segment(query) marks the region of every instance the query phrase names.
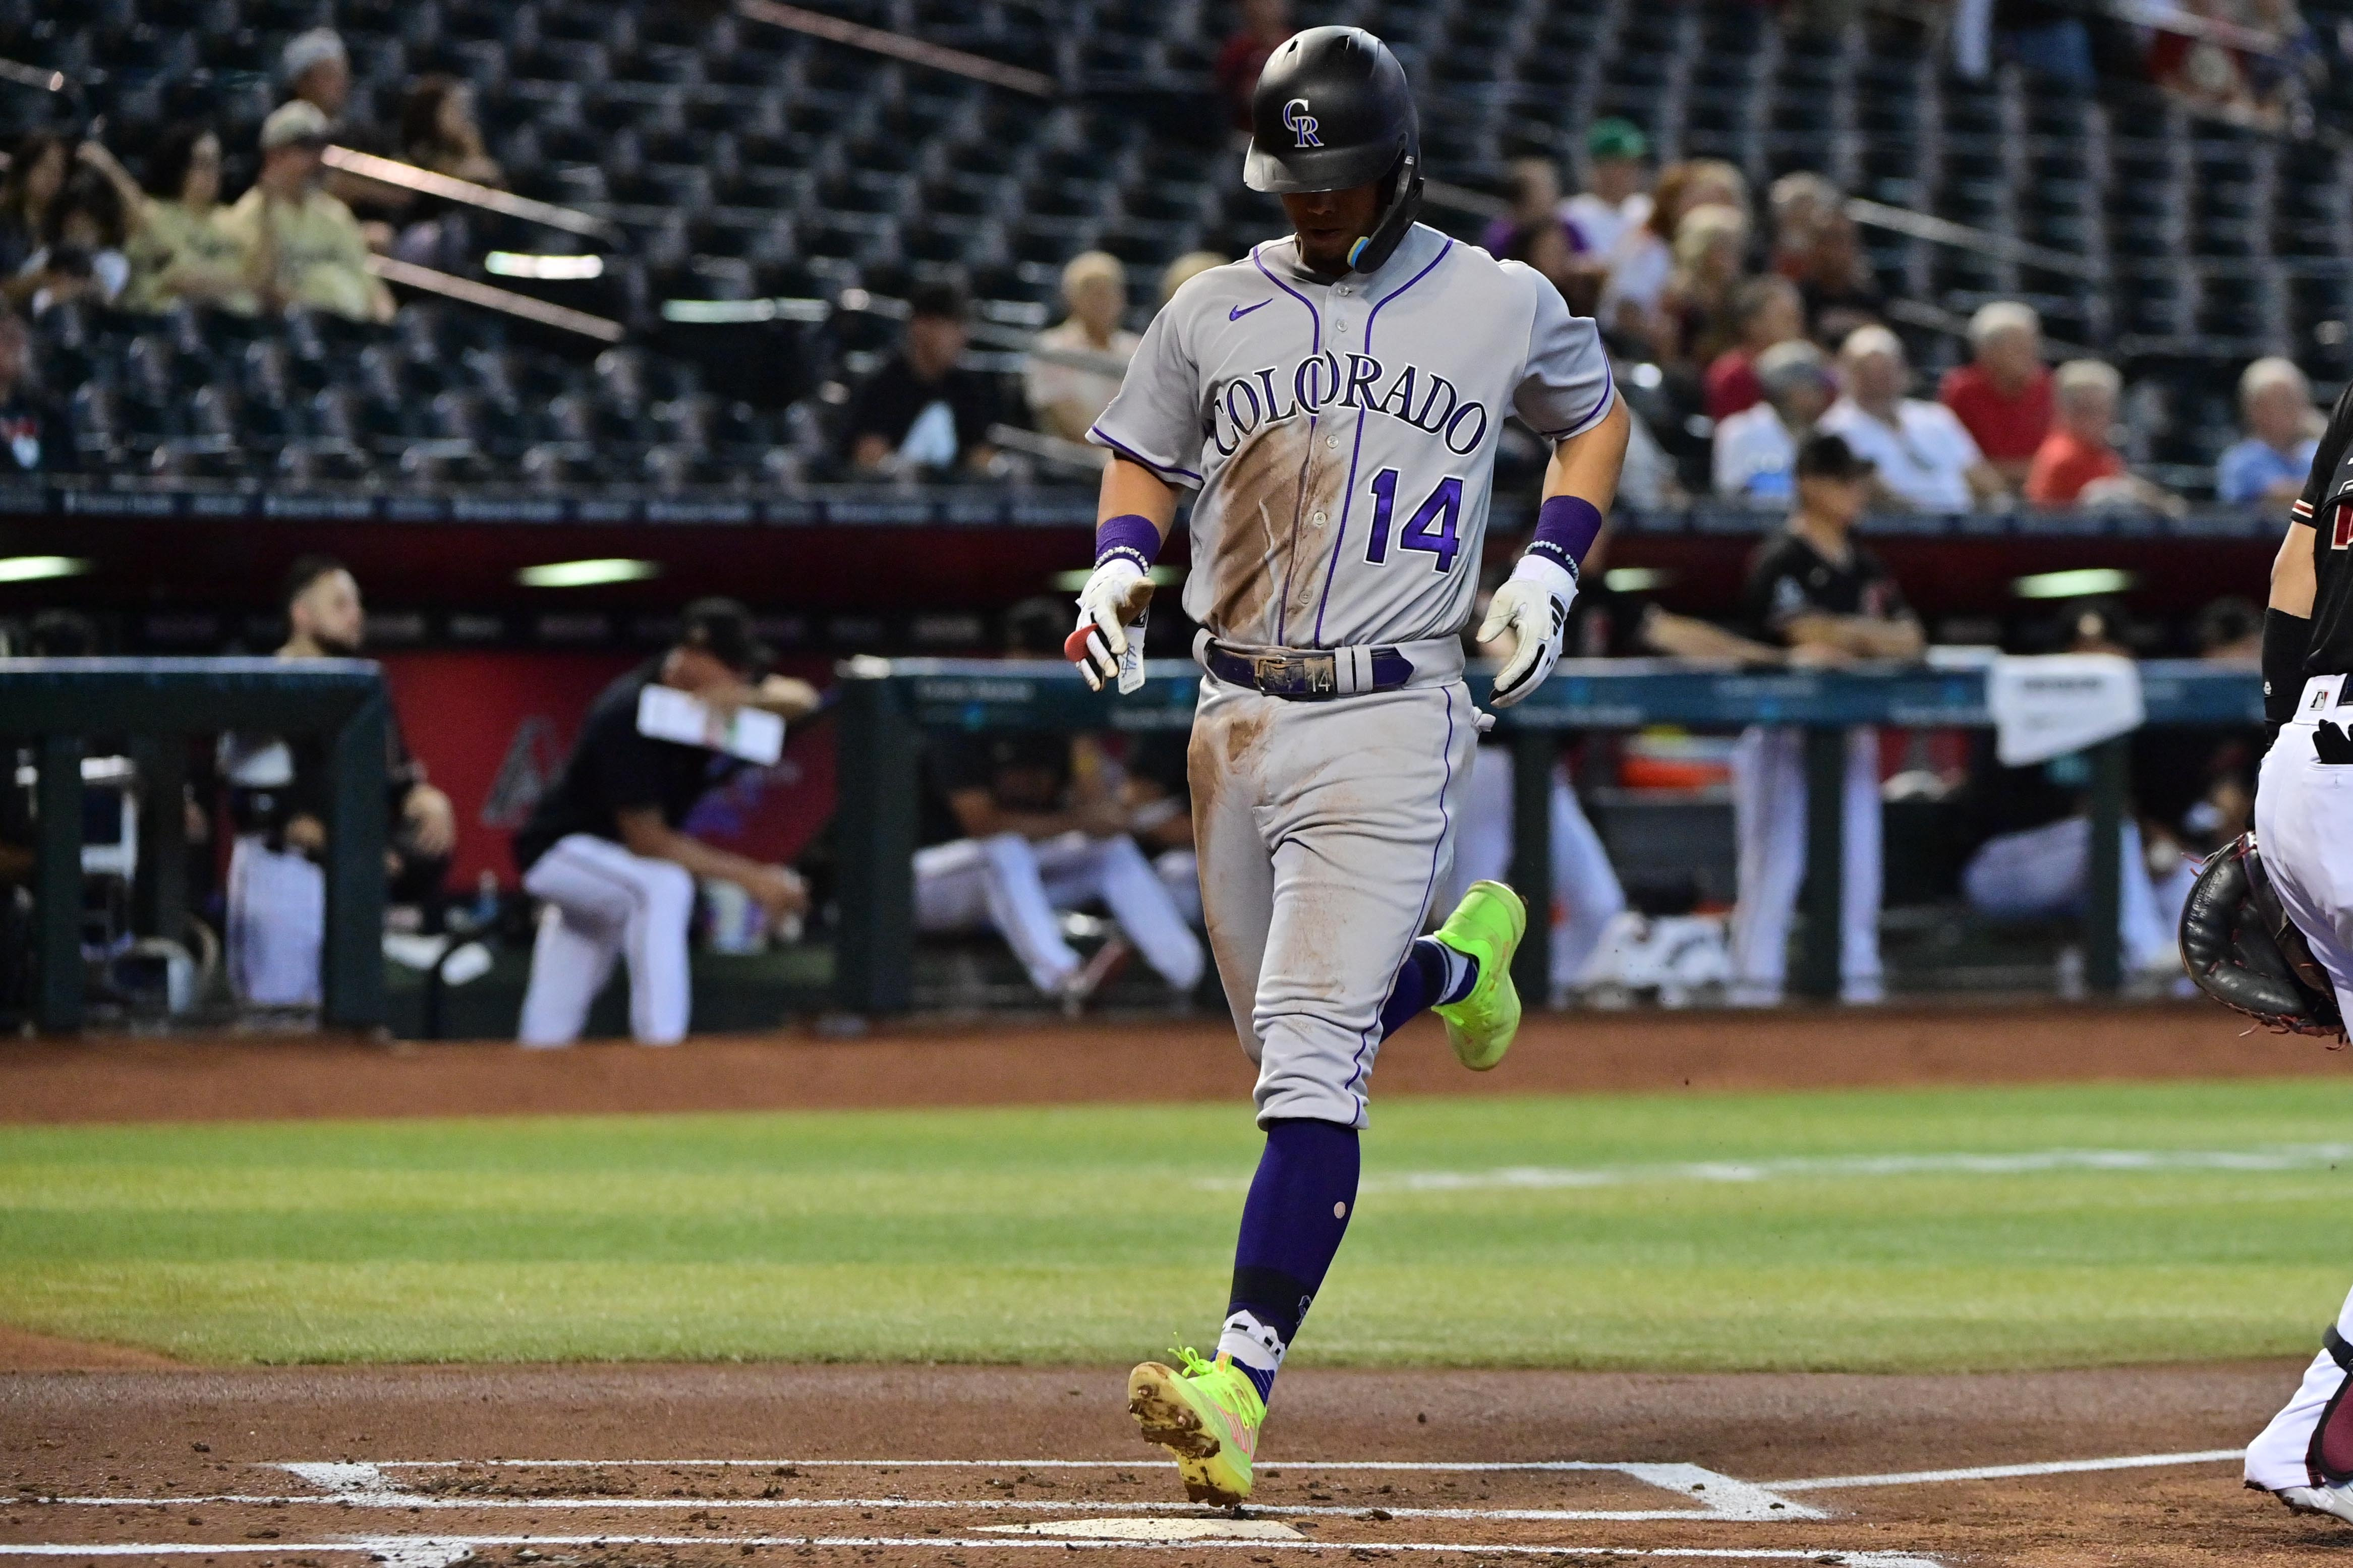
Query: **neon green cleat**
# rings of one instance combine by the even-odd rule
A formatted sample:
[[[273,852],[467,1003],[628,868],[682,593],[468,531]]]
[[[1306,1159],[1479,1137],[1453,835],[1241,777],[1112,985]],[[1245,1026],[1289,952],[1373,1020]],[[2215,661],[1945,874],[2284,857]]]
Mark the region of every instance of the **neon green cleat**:
[[[1451,1045],[1460,1062],[1472,1070],[1485,1071],[1499,1064],[1513,1042],[1522,1016],[1522,1005],[1509,971],[1526,925],[1526,911],[1521,898],[1507,886],[1490,880],[1474,881],[1453,913],[1434,934],[1438,942],[1477,961],[1481,973],[1470,994],[1459,1003],[1438,1005],[1432,1009],[1444,1022]]]
[[[1146,1440],[1164,1446],[1175,1455],[1188,1500],[1225,1507],[1238,1506],[1250,1495],[1255,1447],[1266,1406],[1246,1376],[1224,1355],[1209,1363],[1187,1347],[1174,1350],[1183,1364],[1181,1372],[1154,1361],[1142,1363],[1132,1372],[1128,1384],[1128,1406]]]

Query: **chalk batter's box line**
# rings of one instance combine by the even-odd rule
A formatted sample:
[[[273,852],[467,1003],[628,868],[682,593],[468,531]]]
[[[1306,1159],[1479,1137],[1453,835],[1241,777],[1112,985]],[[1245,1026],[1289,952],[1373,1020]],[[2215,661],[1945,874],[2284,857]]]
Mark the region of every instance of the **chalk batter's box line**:
[[[1146,1551],[1359,1552],[1747,1563],[1838,1563],[1844,1568],[1946,1568],[1937,1559],[1899,1552],[1677,1547],[1617,1547],[1434,1542],[1287,1542],[1253,1539],[1161,1542],[1036,1536],[977,1538],[935,1536],[747,1537],[705,1534],[675,1536],[552,1536],[384,1537],[304,1543],[51,1543],[0,1544],[0,1557],[113,1557],[364,1552],[397,1568],[448,1568],[479,1549],[492,1547],[684,1547],[977,1550],[992,1548]]]
[[[58,1496],[17,1500],[45,1506],[105,1508],[170,1508],[192,1506],[326,1507],[357,1510],[422,1511],[701,1510],[965,1510],[1056,1512],[1073,1514],[1156,1514],[1197,1518],[1224,1518],[1222,1511],[1208,1506],[1141,1500],[883,1498],[804,1499],[725,1498],[615,1499],[607,1498],[451,1499],[408,1492],[345,1492],[279,1496],[258,1494],[205,1494],[163,1497]],[[1368,1503],[1357,1505],[1250,1505],[1250,1516],[1362,1519],[1375,1507],[1392,1519],[1542,1522],[1761,1522],[1749,1514],[1714,1513],[1701,1510],[1602,1510],[1395,1507]],[[1824,1518],[1818,1510],[1790,1509],[1771,1522]]]

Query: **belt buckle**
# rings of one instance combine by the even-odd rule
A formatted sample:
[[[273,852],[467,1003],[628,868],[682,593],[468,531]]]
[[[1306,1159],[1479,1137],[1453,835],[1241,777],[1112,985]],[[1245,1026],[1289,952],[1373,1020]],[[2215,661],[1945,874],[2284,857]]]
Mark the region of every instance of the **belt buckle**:
[[[1287,689],[1294,684],[1296,679],[1293,661],[1290,656],[1283,654],[1262,654],[1250,656],[1253,682],[1261,691],[1272,693]]]

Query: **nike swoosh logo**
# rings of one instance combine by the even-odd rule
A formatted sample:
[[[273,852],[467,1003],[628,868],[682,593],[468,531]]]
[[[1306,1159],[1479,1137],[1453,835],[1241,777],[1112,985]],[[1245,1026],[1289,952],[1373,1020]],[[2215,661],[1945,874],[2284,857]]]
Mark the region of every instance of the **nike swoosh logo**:
[[[1261,308],[1271,302],[1270,298],[1246,307],[1236,307],[1229,310],[1229,321],[1240,320],[1243,316]]]

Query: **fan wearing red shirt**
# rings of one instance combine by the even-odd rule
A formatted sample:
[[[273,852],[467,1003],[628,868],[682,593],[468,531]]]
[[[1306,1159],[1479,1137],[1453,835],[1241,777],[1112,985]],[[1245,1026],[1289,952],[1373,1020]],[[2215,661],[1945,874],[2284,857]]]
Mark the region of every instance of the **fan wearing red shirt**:
[[[2042,363],[2040,319],[2031,307],[2012,301],[1996,301],[1981,308],[1969,321],[1974,360],[1946,374],[1937,395],[1969,432],[1988,461],[2014,487],[2022,483],[2052,423],[2052,377]]]
[[[1806,335],[1803,305],[1799,289],[1785,278],[1767,276],[1746,279],[1732,293],[1729,310],[1736,343],[1708,364],[1704,378],[1705,413],[1711,420],[1721,421],[1766,401],[1766,392],[1754,369],[1757,357],[1778,343],[1800,340]]]
[[[2028,502],[2038,507],[2128,504],[2179,516],[2185,509],[2179,497],[2130,473],[2110,442],[2120,395],[2121,378],[2114,367],[2095,360],[2076,360],[2062,365],[2054,376],[2055,423],[2034,458],[2024,490]]]

